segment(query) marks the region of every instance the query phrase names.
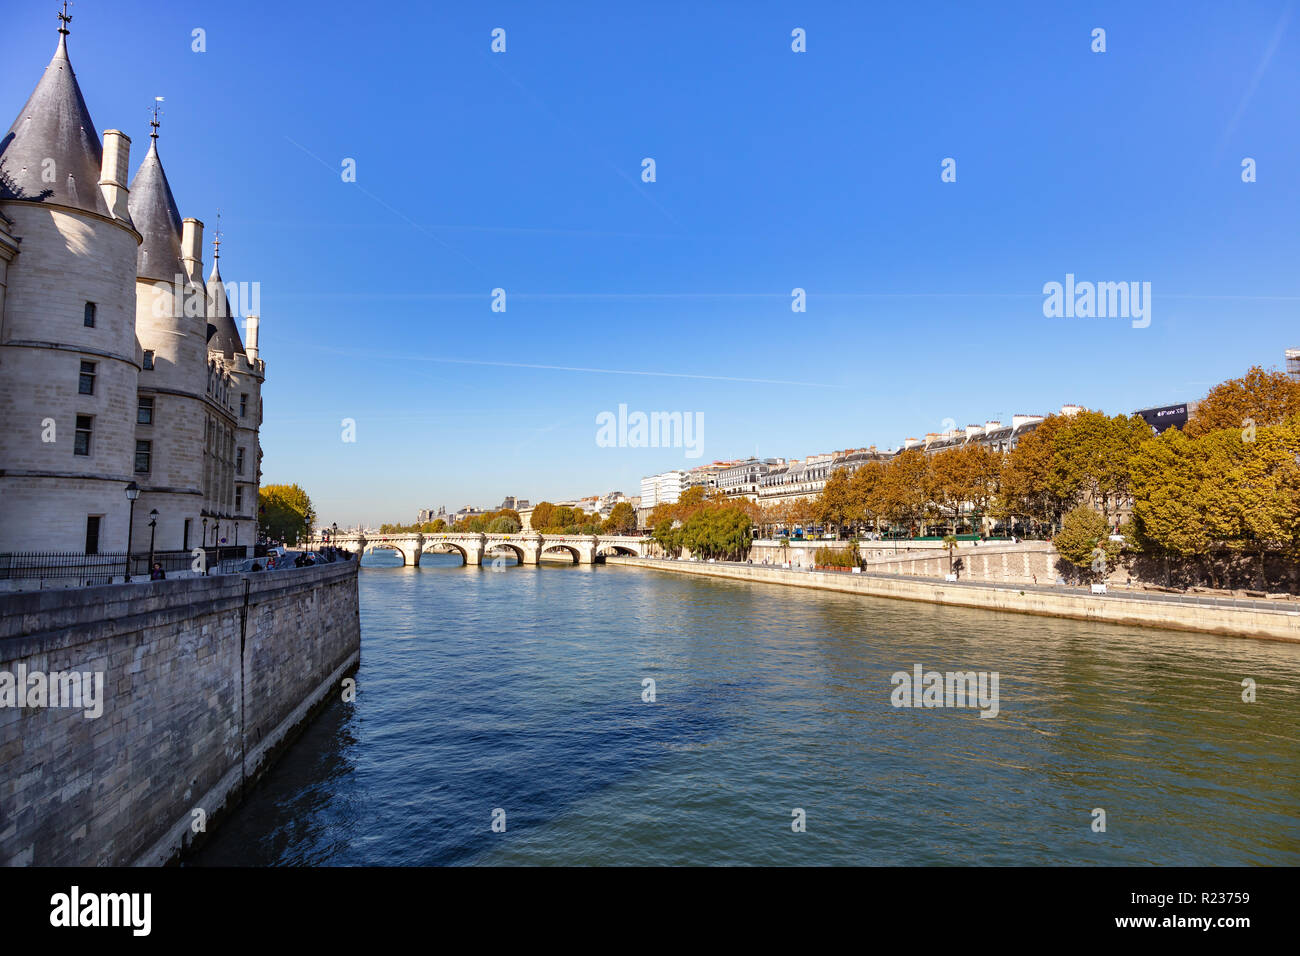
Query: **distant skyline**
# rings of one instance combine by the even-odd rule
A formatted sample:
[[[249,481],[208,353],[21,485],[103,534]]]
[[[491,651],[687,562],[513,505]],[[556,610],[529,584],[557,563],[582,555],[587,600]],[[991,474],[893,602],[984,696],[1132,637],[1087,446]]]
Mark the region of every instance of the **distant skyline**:
[[[352,5],[324,2],[303,13],[237,0],[207,9],[84,0],[73,8],[69,52],[98,131],[120,128],[132,137],[131,174],[144,157],[154,96],[164,96],[159,150],[182,213],[223,229],[222,271],[229,281],[260,282],[262,356],[266,361],[263,483],[302,484],[324,524],[409,522],[421,508],[491,506],[512,494],[535,502],[615,490],[637,495],[641,476],[745,456],[796,458],[851,447],[893,447],[908,436],[1077,403],[1112,413],[1193,400],[1254,364],[1281,367],[1284,348],[1300,346],[1300,116],[1300,27],[1291,2],[1099,4],[1073,10],[1020,2],[992,10],[951,3],[904,10],[839,4],[661,4],[619,11],[599,4],[490,4],[367,17]],[[0,122],[10,125],[54,52],[57,4],[33,3],[9,12],[0,45]],[[1043,285],[1070,275],[1082,281],[1151,283],[1150,326],[1135,328],[1127,318],[1045,318]],[[623,404],[631,410],[681,412],[703,422],[698,458],[679,448],[601,447],[597,421]],[[491,53],[492,29],[506,30],[506,53]],[[806,30],[808,52],[791,51],[792,29]],[[791,312],[793,289],[806,289],[806,313]],[[1093,29],[1106,30],[1106,52],[1093,53]],[[956,160],[956,182],[941,181],[944,159]],[[656,182],[642,182],[643,159],[654,159]],[[494,289],[504,289],[506,310],[493,312]]]

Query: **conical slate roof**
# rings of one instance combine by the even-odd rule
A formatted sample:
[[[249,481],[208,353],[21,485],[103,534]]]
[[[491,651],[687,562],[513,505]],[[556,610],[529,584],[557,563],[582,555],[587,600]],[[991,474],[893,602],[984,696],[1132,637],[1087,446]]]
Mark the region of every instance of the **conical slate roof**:
[[[185,274],[181,259],[182,221],[172,192],[158,155],[154,135],[150,148],[130,185],[128,208],[133,223],[143,238],[137,254],[137,277],[173,283],[175,276]]]
[[[221,351],[226,359],[233,359],[235,354],[245,352],[219,269],[218,259],[214,255],[213,270],[207,281],[208,307],[208,351]]]
[[[61,33],[57,50],[29,99],[0,143],[0,199],[57,203],[112,218],[98,185],[102,163],[102,148],[67,54],[66,35]]]

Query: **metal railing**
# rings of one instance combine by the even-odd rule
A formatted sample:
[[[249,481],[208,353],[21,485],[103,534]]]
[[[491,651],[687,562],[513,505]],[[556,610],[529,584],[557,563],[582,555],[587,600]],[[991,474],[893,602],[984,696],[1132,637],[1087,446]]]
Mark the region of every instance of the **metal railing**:
[[[0,554],[0,580],[35,582],[38,587],[55,586],[100,586],[123,580],[127,570],[127,554],[123,552],[105,552],[94,554],[71,552],[15,552]],[[160,565],[165,573],[194,572],[197,556],[191,551],[153,552],[152,561]],[[203,566],[213,571],[236,562],[245,556],[246,547],[206,548]],[[130,575],[133,581],[148,581],[151,569],[151,555],[147,552],[130,554]]]

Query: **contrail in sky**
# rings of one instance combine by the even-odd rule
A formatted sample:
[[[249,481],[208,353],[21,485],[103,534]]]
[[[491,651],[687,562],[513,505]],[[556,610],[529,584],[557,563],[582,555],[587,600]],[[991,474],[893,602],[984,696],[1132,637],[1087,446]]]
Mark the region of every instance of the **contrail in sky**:
[[[446,358],[412,355],[389,355],[369,354],[361,356],[356,351],[321,347],[322,351],[353,357],[363,357],[396,361],[417,361],[435,363],[524,369],[547,370],[602,374],[678,378],[710,381],[797,386],[832,389],[843,389],[847,386],[826,383],[725,376],[659,371],[607,369],[603,368],[562,366],[554,365]]]

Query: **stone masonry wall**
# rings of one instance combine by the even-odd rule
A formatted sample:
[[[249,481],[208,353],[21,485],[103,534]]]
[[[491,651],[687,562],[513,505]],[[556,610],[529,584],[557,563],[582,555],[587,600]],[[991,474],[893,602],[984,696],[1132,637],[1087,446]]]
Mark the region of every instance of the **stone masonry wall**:
[[[359,661],[358,563],[350,561],[313,568],[86,588],[34,591],[0,595],[0,679],[25,665],[27,672],[103,672],[102,715],[88,718],[81,708],[0,706],[0,865],[117,865],[167,862],[192,841],[197,809],[207,825],[235,802],[310,714],[313,706]]]

